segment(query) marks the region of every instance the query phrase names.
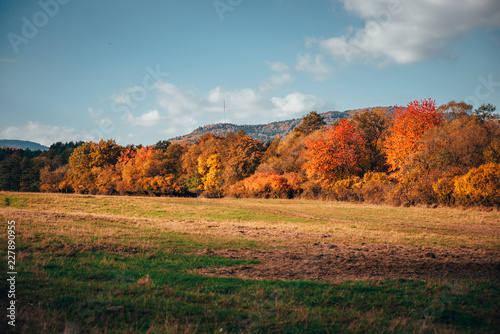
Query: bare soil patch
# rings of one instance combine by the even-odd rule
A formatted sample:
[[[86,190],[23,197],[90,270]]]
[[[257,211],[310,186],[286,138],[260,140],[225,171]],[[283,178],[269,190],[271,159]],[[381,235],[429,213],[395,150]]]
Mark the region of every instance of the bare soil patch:
[[[493,281],[498,281],[500,277],[500,252],[485,250],[455,249],[440,247],[424,247],[364,244],[341,244],[335,245],[326,243],[308,244],[290,243],[287,250],[280,249],[268,250],[245,249],[205,250],[198,253],[202,254],[217,255],[235,259],[254,259],[260,261],[259,265],[204,269],[197,272],[207,275],[251,279],[307,280],[336,282],[350,280],[411,279],[473,279]]]

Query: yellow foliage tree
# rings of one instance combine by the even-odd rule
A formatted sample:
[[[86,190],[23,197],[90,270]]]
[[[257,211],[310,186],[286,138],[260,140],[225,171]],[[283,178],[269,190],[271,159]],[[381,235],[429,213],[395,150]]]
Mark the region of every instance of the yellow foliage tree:
[[[212,195],[221,196],[221,181],[220,183],[222,169],[221,162],[219,154],[212,154],[205,160],[201,157],[198,158],[198,173],[201,175],[202,189],[206,191],[208,195]]]

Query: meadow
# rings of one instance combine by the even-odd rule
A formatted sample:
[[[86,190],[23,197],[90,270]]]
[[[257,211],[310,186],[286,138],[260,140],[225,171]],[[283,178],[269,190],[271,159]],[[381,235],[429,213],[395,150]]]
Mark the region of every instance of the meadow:
[[[16,328],[9,326],[4,315],[0,325],[0,332],[33,333],[318,333],[339,332],[500,333],[500,212],[492,210],[414,207],[402,207],[306,200],[222,199],[106,196],[0,192],[2,277],[7,271],[7,221],[16,220]],[[9,301],[6,292],[2,292],[0,308],[5,311]],[[0,291],[8,291],[7,280],[2,278]]]

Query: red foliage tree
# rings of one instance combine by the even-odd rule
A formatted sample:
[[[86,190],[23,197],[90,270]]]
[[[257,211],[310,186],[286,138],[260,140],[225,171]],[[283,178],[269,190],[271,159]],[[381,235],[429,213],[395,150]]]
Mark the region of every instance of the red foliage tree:
[[[304,167],[308,176],[314,176],[320,179],[331,181],[353,174],[359,173],[361,169],[362,152],[366,144],[366,140],[362,136],[353,126],[349,120],[343,119],[336,126],[328,128],[314,139],[306,141],[306,152],[305,150],[306,161]]]

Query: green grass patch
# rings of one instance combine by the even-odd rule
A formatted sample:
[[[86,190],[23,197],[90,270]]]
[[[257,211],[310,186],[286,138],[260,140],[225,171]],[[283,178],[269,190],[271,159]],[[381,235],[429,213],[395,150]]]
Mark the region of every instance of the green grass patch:
[[[8,194],[0,193],[0,207],[24,208],[28,206],[28,202],[27,204],[26,198]]]
[[[152,259],[147,255],[118,255],[101,252],[79,254],[71,258],[54,258],[44,256],[23,261],[23,273],[19,276],[18,289],[23,292],[17,302],[25,305],[18,321],[18,328],[28,328],[35,332],[63,332],[69,323],[79,331],[110,332],[151,332],[156,333],[184,331],[201,333],[224,332],[230,333],[249,332],[305,332],[310,333],[339,332],[428,332],[444,330],[467,332],[495,332],[498,328],[497,308],[500,289],[498,284],[474,282],[429,282],[409,280],[389,280],[377,282],[347,282],[336,284],[295,281],[255,281],[230,278],[213,278],[190,273],[192,269],[217,266],[228,266],[240,264],[253,265],[253,261],[226,259],[212,256],[159,253]],[[56,315],[48,325],[43,319],[49,314]]]

